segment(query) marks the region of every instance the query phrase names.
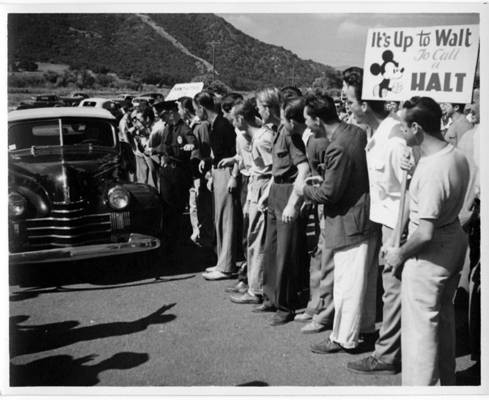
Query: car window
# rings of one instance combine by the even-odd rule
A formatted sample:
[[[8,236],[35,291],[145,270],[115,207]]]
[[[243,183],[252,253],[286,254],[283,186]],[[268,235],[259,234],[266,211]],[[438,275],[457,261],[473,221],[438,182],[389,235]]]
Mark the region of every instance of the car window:
[[[41,146],[60,145],[59,127],[59,120],[22,121],[11,125],[8,132],[8,145],[9,151],[29,148],[32,146]],[[115,140],[112,126],[110,122],[98,119],[83,118],[62,118],[63,145],[74,145],[86,143],[90,143],[101,146],[115,147]]]
[[[95,107],[97,103],[94,101],[84,101],[82,104],[83,107]]]

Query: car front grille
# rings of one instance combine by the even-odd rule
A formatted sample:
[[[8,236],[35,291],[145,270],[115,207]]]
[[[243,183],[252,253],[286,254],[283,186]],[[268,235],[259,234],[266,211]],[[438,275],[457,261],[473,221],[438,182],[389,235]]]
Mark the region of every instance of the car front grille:
[[[120,213],[86,214],[86,202],[81,201],[74,203],[54,203],[50,217],[42,218],[27,219],[25,224],[29,246],[33,248],[44,248],[65,247],[110,242],[113,229],[118,230],[129,224],[129,213]]]

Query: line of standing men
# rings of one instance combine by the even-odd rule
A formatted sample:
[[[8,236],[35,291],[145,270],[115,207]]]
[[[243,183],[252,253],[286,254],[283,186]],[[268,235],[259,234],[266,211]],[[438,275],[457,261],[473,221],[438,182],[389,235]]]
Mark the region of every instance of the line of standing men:
[[[274,312],[271,325],[281,325],[293,320],[308,322],[301,331],[312,334],[333,327],[327,339],[312,346],[312,352],[324,354],[355,350],[361,341],[375,332],[376,290],[379,257],[383,259],[382,282],[384,291],[382,324],[373,355],[346,365],[351,372],[367,374],[388,374],[400,372],[402,360],[403,385],[454,384],[453,296],[465,253],[466,241],[458,219],[466,189],[467,162],[461,153],[443,140],[440,131],[441,109],[431,98],[414,98],[403,106],[401,122],[386,112],[384,102],[362,101],[362,69],[350,68],[344,72],[344,91],[356,122],[367,126],[372,133],[370,137],[359,127],[342,122],[338,117],[333,99],[324,93],[310,93],[304,96],[295,88],[262,90],[254,98],[245,100],[238,96],[223,99],[225,118],[211,93],[202,92],[184,106],[185,99],[180,101],[180,113],[174,108],[161,137],[159,154],[164,158],[161,186],[169,194],[163,197],[167,203],[178,197],[173,191],[184,194],[193,183],[188,177],[195,176],[193,189],[199,194],[203,176],[211,177],[214,205],[214,221],[217,243],[217,264],[203,272],[206,280],[232,279],[237,271],[238,248],[244,243],[246,261],[239,282],[229,290],[237,293],[230,300],[241,304],[260,304],[253,312]],[[393,241],[394,229],[403,230],[408,218],[398,222],[403,169],[411,169],[412,177],[410,192],[408,239],[401,246]],[[306,250],[306,224],[308,213],[313,213],[319,223],[319,242],[309,261]],[[195,108],[196,120],[208,122],[208,134],[193,134],[187,124],[176,116]],[[300,290],[306,285],[308,260],[310,267],[310,300],[304,313],[296,315]],[[177,218],[183,210],[169,208],[168,218]],[[193,157],[198,161],[193,171],[184,166]]]

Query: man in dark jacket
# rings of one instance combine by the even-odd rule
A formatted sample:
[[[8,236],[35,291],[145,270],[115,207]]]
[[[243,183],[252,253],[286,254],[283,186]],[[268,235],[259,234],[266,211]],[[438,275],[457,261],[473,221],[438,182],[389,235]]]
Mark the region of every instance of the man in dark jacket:
[[[231,167],[219,167],[219,162],[225,158],[234,156],[236,152],[236,135],[233,127],[229,121],[220,114],[211,94],[204,91],[194,96],[194,105],[197,115],[204,114],[210,125],[210,138],[211,156],[201,161],[199,168],[200,172],[212,168],[213,187],[217,249],[217,266],[207,268],[203,275],[206,280],[232,279],[236,269],[237,237],[238,232],[236,227],[238,207],[236,191],[229,190],[229,181],[237,178],[232,173]]]
[[[175,253],[175,247],[179,234],[182,218],[182,214],[188,201],[188,193],[192,182],[191,178],[190,157],[191,152],[195,147],[195,138],[192,131],[182,119],[178,113],[178,108],[176,104],[172,102],[165,107],[169,110],[168,122],[164,129],[159,143],[156,143],[157,137],[153,145],[154,153],[160,155],[161,163],[159,188],[164,204],[164,246],[167,258],[171,264]]]
[[[311,350],[317,353],[330,353],[357,347],[362,324],[369,325],[361,319],[363,315],[372,315],[371,310],[364,312],[363,308],[364,304],[372,304],[365,299],[369,272],[377,266],[375,262],[377,232],[369,220],[369,188],[367,167],[365,153],[366,133],[358,127],[341,122],[337,115],[333,99],[326,95],[316,95],[317,99],[313,102],[309,101],[304,110],[306,125],[311,128],[325,131],[331,142],[326,151],[323,181],[320,186],[295,185],[295,190],[299,195],[303,194],[305,199],[324,204],[325,232],[325,248],[334,251],[334,304],[335,314],[331,336],[321,343],[312,345]]]

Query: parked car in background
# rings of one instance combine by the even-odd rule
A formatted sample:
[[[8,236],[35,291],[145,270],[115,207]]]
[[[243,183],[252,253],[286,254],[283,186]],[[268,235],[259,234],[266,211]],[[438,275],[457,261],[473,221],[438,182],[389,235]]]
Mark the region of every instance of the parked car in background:
[[[84,99],[89,97],[86,93],[80,92],[73,92],[68,96],[64,96],[59,99],[64,103],[64,106],[70,106],[75,107],[73,106],[78,106],[80,102]]]
[[[142,97],[151,98],[152,100],[151,104],[155,102],[163,101],[164,99],[164,95],[161,93],[155,92],[151,92],[149,93],[142,94],[138,97]]]
[[[90,107],[62,107],[15,111],[8,114],[8,217],[10,262],[14,264],[62,261],[147,251],[160,247],[159,237],[162,231],[162,207],[158,192],[152,187],[145,184],[128,182],[127,173],[120,162],[121,150],[113,114],[102,108]]]
[[[108,110],[118,121],[121,118],[123,114],[120,107],[117,103],[110,99],[104,98],[86,98],[79,103],[78,107],[86,107],[104,109]]]
[[[70,97],[77,98],[86,99],[84,98],[89,98],[89,95],[83,92],[72,92],[70,95]]]
[[[132,107],[132,102],[135,96],[125,93],[126,94],[121,94],[114,99],[113,100],[115,103],[119,105],[121,109],[126,110]]]
[[[18,110],[33,108],[50,107],[58,107],[64,105],[63,101],[56,95],[52,94],[42,95],[32,97],[32,101],[26,102],[21,102],[17,109]]]
[[[137,107],[143,101],[147,103],[151,106],[155,103],[155,99],[151,97],[147,96],[137,96],[139,97],[135,97],[132,101],[132,105],[135,107]]]

